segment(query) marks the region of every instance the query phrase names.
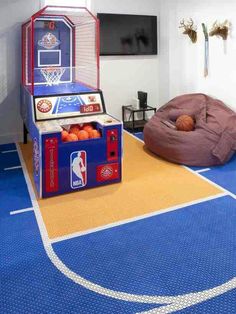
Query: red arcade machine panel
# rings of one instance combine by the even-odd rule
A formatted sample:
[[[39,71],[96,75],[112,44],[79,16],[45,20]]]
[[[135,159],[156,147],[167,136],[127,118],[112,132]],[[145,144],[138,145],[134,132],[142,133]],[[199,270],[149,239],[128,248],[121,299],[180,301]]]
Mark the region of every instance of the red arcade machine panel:
[[[58,139],[56,138],[50,138],[45,141],[45,180],[46,192],[50,193],[51,192],[57,192],[58,190]]]

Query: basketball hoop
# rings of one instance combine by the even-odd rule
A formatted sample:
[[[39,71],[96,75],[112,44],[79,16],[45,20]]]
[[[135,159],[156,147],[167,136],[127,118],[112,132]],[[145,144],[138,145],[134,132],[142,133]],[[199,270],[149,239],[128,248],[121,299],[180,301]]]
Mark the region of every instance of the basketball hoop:
[[[65,68],[49,67],[51,68],[44,68],[40,69],[41,72],[46,81],[48,86],[56,85],[60,83],[60,80],[65,71]]]

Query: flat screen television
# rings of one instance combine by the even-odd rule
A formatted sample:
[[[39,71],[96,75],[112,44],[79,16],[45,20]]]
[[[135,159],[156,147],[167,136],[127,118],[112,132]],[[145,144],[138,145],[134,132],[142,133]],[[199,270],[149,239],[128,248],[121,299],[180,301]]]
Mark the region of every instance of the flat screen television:
[[[100,22],[100,55],[153,55],[157,54],[157,16],[137,15],[117,14],[99,13],[98,12],[97,16]]]

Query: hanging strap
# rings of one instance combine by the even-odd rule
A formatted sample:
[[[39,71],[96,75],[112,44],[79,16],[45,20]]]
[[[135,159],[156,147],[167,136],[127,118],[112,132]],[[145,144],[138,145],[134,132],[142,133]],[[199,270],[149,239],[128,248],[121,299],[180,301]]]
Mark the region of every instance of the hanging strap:
[[[207,28],[205,24],[203,23],[202,22],[202,26],[205,39],[205,44],[204,61],[204,77],[208,76],[209,60],[209,38]]]

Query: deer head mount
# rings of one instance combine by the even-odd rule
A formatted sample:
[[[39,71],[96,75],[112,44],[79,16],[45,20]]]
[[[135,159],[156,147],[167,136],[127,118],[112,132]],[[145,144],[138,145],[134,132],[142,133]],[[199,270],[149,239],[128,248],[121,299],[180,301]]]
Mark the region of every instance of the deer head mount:
[[[219,21],[215,21],[209,33],[210,36],[218,36],[222,37],[223,40],[226,40],[228,36],[229,28],[230,25],[228,20],[226,20],[222,23],[217,22]]]
[[[180,22],[180,24],[179,28],[184,28],[184,30],[183,34],[184,34],[188,35],[192,42],[192,43],[196,43],[197,39],[197,30],[196,32],[197,27],[195,26],[193,21],[191,17],[190,19],[186,21],[186,24],[183,18]]]

